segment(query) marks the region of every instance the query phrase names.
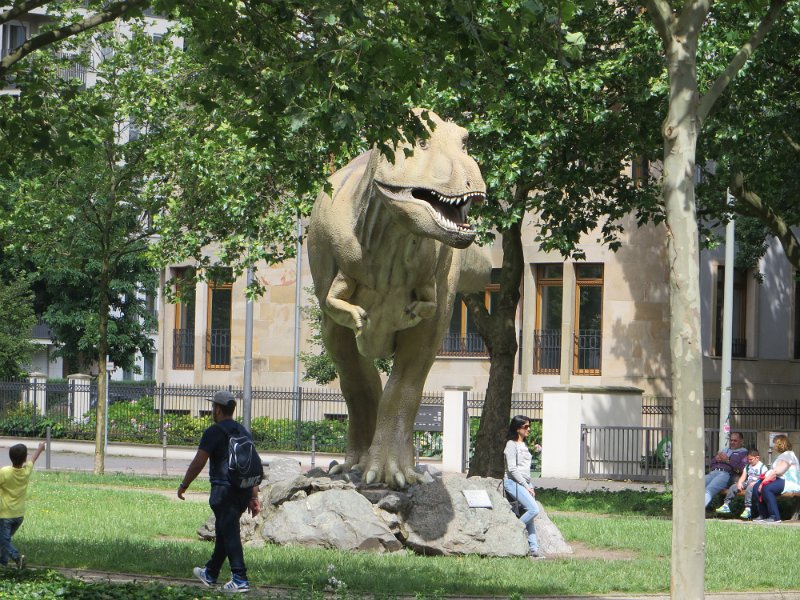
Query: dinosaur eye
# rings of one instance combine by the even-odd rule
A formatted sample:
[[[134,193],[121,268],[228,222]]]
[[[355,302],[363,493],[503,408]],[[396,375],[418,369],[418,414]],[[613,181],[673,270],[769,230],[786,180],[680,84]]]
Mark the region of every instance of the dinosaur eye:
[[[427,150],[429,147],[429,141],[426,139],[418,138],[416,141],[416,145],[423,150]]]

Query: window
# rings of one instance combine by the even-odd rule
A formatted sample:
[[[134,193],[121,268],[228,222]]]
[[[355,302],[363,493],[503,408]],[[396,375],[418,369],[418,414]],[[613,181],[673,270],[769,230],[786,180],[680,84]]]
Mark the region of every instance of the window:
[[[153,353],[144,353],[143,356],[143,380],[153,380],[155,379],[154,375],[155,357]]]
[[[175,309],[175,326],[173,338],[173,369],[192,369],[194,364],[195,316],[195,299],[194,268],[176,269],[174,278],[175,284],[175,292],[179,300]]]
[[[534,332],[534,351],[533,372],[539,374],[559,374],[561,364],[561,336],[563,293],[563,264],[543,264],[536,267],[536,328]]]
[[[577,328],[574,344],[574,354],[573,373],[585,375],[601,375],[602,337],[603,264],[575,264],[576,284],[576,320]]]
[[[27,31],[25,26],[21,24],[15,24],[7,23],[2,26],[2,46],[0,49],[0,58],[8,55],[15,50],[25,42],[27,38]]]
[[[231,328],[232,306],[232,285],[229,275],[209,282],[209,287],[206,344],[206,369],[229,369],[231,362]]]
[[[739,358],[747,356],[746,325],[746,318],[747,278],[745,269],[734,267],[732,321],[732,345],[731,356]],[[717,273],[716,305],[715,314],[715,335],[714,352],[716,356],[722,356],[723,318],[725,274],[725,267],[719,265]]]
[[[445,335],[438,355],[443,356],[486,356],[487,352],[484,342],[462,298],[462,294],[457,294],[454,301],[454,308],[448,330]],[[484,296],[485,305],[490,314],[496,301],[499,290],[499,269],[492,269],[491,282],[487,287]]]

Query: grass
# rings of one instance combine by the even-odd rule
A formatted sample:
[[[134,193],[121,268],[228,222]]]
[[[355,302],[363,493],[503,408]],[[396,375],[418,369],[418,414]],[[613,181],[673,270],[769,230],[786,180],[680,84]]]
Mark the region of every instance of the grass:
[[[578,494],[542,490],[538,497],[568,542],[593,550],[598,558],[564,558],[533,563],[523,558],[423,557],[407,552],[382,555],[272,546],[244,549],[252,585],[288,586],[303,591],[299,597],[311,597],[329,587],[334,576],[339,597],[364,592],[389,598],[401,595],[432,599],[446,594],[523,596],[625,593],[666,593],[670,587],[671,495],[642,492],[597,492]],[[204,564],[211,552],[211,544],[197,540],[195,532],[211,513],[205,502],[180,502],[173,496],[178,480],[121,475],[96,477],[88,474],[37,472],[33,477],[26,520],[15,539],[31,564],[188,578],[193,566]],[[800,589],[800,581],[771,557],[775,548],[792,548],[798,531],[796,527],[762,527],[714,519],[707,521],[706,587],[708,591]],[[745,569],[743,562],[730,560],[731,556],[757,556],[758,569]]]

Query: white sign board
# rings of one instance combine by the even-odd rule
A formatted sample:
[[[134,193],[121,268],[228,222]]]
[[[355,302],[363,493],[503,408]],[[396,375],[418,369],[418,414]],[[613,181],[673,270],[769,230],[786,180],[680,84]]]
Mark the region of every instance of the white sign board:
[[[469,507],[474,508],[493,508],[492,504],[487,491],[485,490],[462,490],[463,493],[467,501]]]

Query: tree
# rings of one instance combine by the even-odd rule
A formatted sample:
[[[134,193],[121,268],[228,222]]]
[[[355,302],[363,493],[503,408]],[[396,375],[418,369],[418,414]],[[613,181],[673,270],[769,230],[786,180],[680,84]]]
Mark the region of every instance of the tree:
[[[51,303],[47,315],[56,331],[77,355],[92,356],[98,366],[98,394],[101,399],[106,395],[106,357],[111,354],[110,339],[117,341],[116,358],[123,364],[130,363],[134,350],[149,351],[152,343],[145,334],[152,321],[145,318],[143,295],[152,291],[153,280],[152,268],[142,268],[149,238],[155,233],[149,216],[158,213],[159,203],[140,193],[148,174],[145,170],[147,139],[129,140],[130,121],[138,122],[148,98],[140,96],[147,87],[154,93],[155,67],[165,64],[172,46],[154,43],[141,31],[135,31],[130,38],[109,36],[104,40],[110,51],[97,68],[98,84],[87,89],[76,89],[76,82],[63,82],[44,64],[20,75],[19,82],[23,92],[13,106],[17,116],[34,109],[44,114],[53,135],[62,139],[54,150],[38,154],[35,161],[22,159],[12,164],[13,184],[6,188],[13,205],[8,234],[14,243],[8,249],[31,258],[48,289]],[[95,472],[104,472],[105,402],[97,402]]]
[[[761,7],[763,16],[739,48],[734,48],[725,68],[710,76],[706,94],[700,95],[698,54],[703,28],[709,20],[711,1],[688,1],[677,11],[665,0],[648,0],[648,13],[662,41],[668,76],[669,106],[662,128],[664,142],[662,191],[667,221],[671,306],[670,317],[673,396],[676,400],[673,427],[675,496],[684,499],[673,507],[673,529],[671,594],[673,598],[701,598],[704,590],[704,521],[702,476],[704,472],[702,361],[700,330],[699,254],[698,227],[694,187],[697,141],[703,124],[717,101],[762,41],[784,8],[786,1],[772,0],[768,6],[758,2],[750,3],[755,13]]]
[[[68,38],[90,32],[105,24],[121,18],[126,19],[132,16],[141,16],[142,10],[150,5],[150,0],[125,0],[117,2],[102,2],[98,0],[91,0],[87,2],[79,2],[67,0],[28,0],[20,2],[14,2],[12,6],[0,13],[0,25],[18,19],[26,20],[35,11],[46,10],[48,15],[53,21],[42,28],[41,32],[28,39],[0,59],[0,81],[5,80],[7,76],[18,63],[27,56],[41,49],[53,46]]]
[[[6,281],[0,276],[0,379],[16,378],[24,373],[23,365],[27,364],[30,360],[34,350],[34,346],[29,337],[36,320],[33,310],[33,294],[27,277],[18,275]]]
[[[712,221],[724,220],[730,208],[725,203],[727,187],[736,199],[733,209],[737,216],[737,265],[749,267],[755,266],[766,249],[765,236],[772,235],[780,241],[788,259],[796,269],[800,269],[800,245],[790,226],[800,224],[800,212],[796,199],[800,191],[800,184],[795,176],[797,161],[800,156],[800,130],[797,117],[800,88],[800,63],[796,50],[799,42],[797,9],[788,4],[786,18],[778,20],[772,28],[765,43],[769,45],[769,52],[756,52],[748,62],[746,75],[731,82],[729,91],[721,98],[698,143],[699,164],[705,176],[698,187],[699,212],[706,219]],[[747,22],[755,16],[746,11],[732,11],[728,17],[739,30],[746,30]]]

